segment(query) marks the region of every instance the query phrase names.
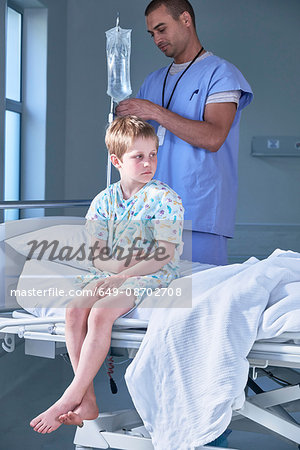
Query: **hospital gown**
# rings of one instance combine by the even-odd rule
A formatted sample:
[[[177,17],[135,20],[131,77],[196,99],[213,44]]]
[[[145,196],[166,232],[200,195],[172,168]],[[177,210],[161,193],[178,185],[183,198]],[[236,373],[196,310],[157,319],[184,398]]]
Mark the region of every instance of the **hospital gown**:
[[[123,198],[120,182],[111,185],[105,190],[99,193],[93,200],[86,216],[88,233],[98,239],[106,241],[111,253],[116,255],[120,249],[124,249],[124,256],[135,241],[135,247],[146,251],[152,247],[152,251],[158,248],[158,240],[165,241],[176,244],[173,259],[156,272],[148,275],[131,277],[125,281],[119,289],[126,293],[132,290],[137,299],[136,304],[140,303],[145,293],[153,292],[157,289],[168,286],[171,281],[179,276],[179,260],[182,249],[183,208],[181,198],[166,184],[156,180],[151,180],[134,195],[128,199]],[[109,272],[99,270],[92,266],[89,275],[82,276],[80,280],[82,289],[91,281],[114,275]]]

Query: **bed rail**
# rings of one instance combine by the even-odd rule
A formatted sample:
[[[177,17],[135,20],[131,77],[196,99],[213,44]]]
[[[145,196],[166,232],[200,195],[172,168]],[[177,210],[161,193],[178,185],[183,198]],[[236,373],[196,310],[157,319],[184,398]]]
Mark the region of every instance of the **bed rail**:
[[[46,200],[42,200],[20,201],[2,201],[0,204],[0,210],[13,209],[22,209],[45,208],[53,208],[62,207],[66,208],[71,207],[75,207],[90,206],[91,200],[82,199],[84,200],[54,200],[50,201]]]

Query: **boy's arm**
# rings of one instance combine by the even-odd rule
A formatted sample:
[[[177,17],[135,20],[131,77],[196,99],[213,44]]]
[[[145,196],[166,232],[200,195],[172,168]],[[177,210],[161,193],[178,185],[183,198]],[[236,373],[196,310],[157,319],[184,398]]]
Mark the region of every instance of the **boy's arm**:
[[[143,253],[139,252],[135,252],[127,258],[122,259],[124,260],[118,260],[109,255],[109,249],[106,241],[102,240],[92,237],[91,248],[92,256],[92,260],[93,266],[99,270],[110,272],[116,274],[118,274],[124,270],[133,266],[140,262]]]
[[[118,274],[102,279],[97,282],[97,287],[101,290],[107,291],[114,290],[118,289],[129,277],[148,275],[156,272],[169,262],[173,258],[175,249],[175,244],[165,241],[158,241],[160,252],[155,251],[147,256],[144,257],[143,260],[131,267],[124,270]]]
[[[151,274],[156,272],[159,270],[173,259],[175,250],[175,244],[170,242],[164,241],[158,241],[158,249],[148,255],[145,255],[142,260],[131,267],[129,267],[120,272],[119,274],[124,280],[124,281],[128,278],[136,276],[141,276]]]

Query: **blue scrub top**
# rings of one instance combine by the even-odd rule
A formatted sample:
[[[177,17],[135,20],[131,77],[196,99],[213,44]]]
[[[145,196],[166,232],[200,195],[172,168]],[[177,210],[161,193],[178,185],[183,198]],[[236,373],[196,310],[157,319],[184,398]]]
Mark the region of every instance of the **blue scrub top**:
[[[158,165],[155,178],[165,182],[181,196],[185,210],[185,219],[191,221],[193,230],[232,237],[234,229],[237,191],[237,172],[239,137],[239,126],[241,110],[251,102],[253,96],[250,86],[241,73],[234,65],[214,55],[210,55],[192,65],[178,83],[169,107],[170,110],[188,119],[203,121],[204,111],[207,97],[212,94],[232,90],[241,90],[241,96],[237,112],[228,136],[220,149],[216,152],[211,152],[202,148],[195,147],[182,140],[167,130],[165,136],[163,145],[159,147],[158,156]],[[150,74],[144,82],[138,94],[138,98],[147,99],[161,106],[163,82],[168,68],[164,67]],[[165,92],[166,104],[181,72],[174,75],[168,75]],[[159,124],[154,121],[149,121],[157,131]]]

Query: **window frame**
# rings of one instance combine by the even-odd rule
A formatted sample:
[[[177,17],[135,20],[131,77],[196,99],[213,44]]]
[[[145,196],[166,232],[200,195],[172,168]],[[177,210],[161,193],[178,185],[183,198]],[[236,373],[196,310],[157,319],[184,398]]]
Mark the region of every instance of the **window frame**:
[[[37,200],[41,201],[45,199],[46,185],[46,134],[47,112],[47,45],[48,23],[48,8],[38,0],[0,0],[0,60],[4,63],[0,65],[0,181],[0,199],[5,200],[5,145],[6,117],[7,111],[20,115],[20,145],[19,184],[18,188],[19,194],[16,201]],[[6,97],[6,58],[7,36],[6,37],[8,7],[21,14],[21,55],[20,68],[21,72],[20,95],[20,101],[13,100]],[[45,215],[45,209],[33,210],[26,210],[20,209],[18,217],[12,219]],[[4,222],[4,211],[3,208],[0,212],[0,222]],[[37,95],[35,87],[38,79],[39,90]],[[36,39],[38,35],[38,47]]]
[[[23,29],[24,13],[23,9],[12,1],[8,0],[5,5],[6,10],[5,15],[5,63],[4,71],[5,83],[5,99],[4,122],[4,128],[5,130],[6,112],[9,111],[20,115],[19,145],[18,150],[19,156],[18,181],[17,192],[18,190],[17,198],[11,199],[6,199],[5,196],[6,195],[4,185],[3,183],[3,196],[4,200],[12,200],[19,201],[21,194],[21,153],[22,133],[23,111]],[[11,99],[6,96],[6,66],[7,34],[7,16],[9,8],[14,11],[20,14],[21,23],[20,38],[20,99],[19,101]],[[3,220],[20,219],[20,210],[3,210]],[[3,182],[5,181],[5,161],[6,145],[5,138],[4,136],[3,157]]]

